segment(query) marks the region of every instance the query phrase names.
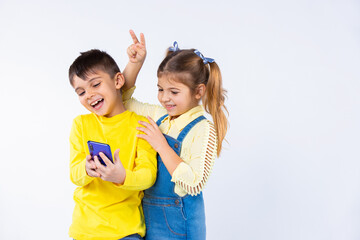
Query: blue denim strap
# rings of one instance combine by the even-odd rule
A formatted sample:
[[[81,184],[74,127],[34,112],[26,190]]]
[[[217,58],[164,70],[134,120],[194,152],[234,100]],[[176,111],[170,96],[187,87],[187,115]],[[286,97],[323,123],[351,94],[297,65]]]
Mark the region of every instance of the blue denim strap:
[[[199,122],[206,119],[203,115],[195,119],[191,122],[183,129],[179,135],[178,134],[177,140],[182,143],[183,140],[188,133],[194,125],[195,125]]]
[[[160,126],[162,122],[168,115],[169,114],[165,114],[165,115],[159,118],[156,123],[159,127]]]

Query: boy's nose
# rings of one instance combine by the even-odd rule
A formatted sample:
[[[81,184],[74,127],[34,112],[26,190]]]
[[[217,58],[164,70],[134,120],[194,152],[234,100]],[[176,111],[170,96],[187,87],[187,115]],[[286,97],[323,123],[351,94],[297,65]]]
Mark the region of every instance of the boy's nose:
[[[86,97],[87,99],[91,99],[94,95],[94,93],[92,92],[88,92],[90,91],[86,92]]]

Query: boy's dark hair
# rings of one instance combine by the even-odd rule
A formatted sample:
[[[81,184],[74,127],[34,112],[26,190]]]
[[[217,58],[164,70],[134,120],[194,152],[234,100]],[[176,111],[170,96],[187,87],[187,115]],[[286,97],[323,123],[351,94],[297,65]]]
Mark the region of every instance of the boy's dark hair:
[[[69,79],[71,84],[73,84],[73,79],[75,75],[84,80],[86,79],[89,73],[94,73],[98,70],[101,70],[109,74],[112,79],[116,73],[120,72],[120,70],[114,59],[108,54],[104,51],[101,51],[97,49],[93,49],[85,52],[81,52],[81,55],[75,59],[75,60],[72,64],[69,69]]]

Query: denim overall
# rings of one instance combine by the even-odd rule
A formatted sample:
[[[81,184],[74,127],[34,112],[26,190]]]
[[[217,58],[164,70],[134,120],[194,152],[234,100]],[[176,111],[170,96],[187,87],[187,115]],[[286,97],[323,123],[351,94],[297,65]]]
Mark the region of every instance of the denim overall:
[[[144,192],[143,205],[146,227],[146,240],[184,239],[191,240],[206,240],[205,214],[203,197],[202,192],[195,196],[187,195],[183,197],[178,196],[174,191],[175,184],[171,180],[171,176],[166,168],[159,155],[157,155],[157,162],[158,166],[157,177],[155,184]],[[193,126],[202,120],[207,119],[203,116],[200,116],[188,124],[180,133],[176,139],[164,134],[165,137],[168,143],[177,154],[180,155],[182,141]],[[161,122],[167,115],[166,115],[157,120],[157,125],[160,126]]]

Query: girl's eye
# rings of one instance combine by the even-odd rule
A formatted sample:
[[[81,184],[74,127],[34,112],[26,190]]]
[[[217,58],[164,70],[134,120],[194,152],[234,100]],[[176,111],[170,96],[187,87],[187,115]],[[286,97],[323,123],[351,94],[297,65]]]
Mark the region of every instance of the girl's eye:
[[[83,96],[85,93],[85,91],[78,93],[79,96]]]
[[[179,93],[180,92],[176,92],[172,91],[171,93],[175,95]]]
[[[100,81],[99,83],[93,85],[93,87],[98,87],[100,85]]]
[[[164,90],[162,89],[158,89],[159,92],[162,92]]]

